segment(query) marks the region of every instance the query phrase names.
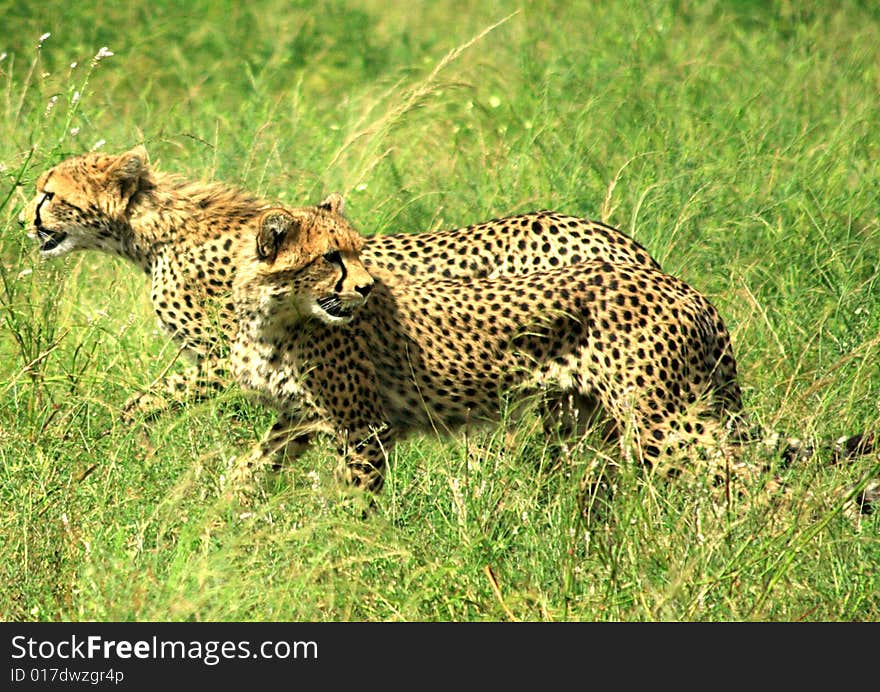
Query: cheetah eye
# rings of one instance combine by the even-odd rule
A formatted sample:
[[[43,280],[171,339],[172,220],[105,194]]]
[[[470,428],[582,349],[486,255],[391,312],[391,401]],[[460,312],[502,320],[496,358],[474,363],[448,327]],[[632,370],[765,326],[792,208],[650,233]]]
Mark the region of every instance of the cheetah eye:
[[[341,265],[342,263],[341,256],[339,251],[332,251],[323,255],[323,258],[328,262],[332,264]]]
[[[43,194],[43,201],[49,201],[55,198],[55,192],[44,191]]]

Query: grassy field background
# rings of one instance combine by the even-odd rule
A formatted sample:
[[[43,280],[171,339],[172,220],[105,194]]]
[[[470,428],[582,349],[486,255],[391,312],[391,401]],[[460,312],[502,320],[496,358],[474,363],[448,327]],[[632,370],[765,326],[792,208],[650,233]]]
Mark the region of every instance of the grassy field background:
[[[765,424],[804,436],[831,436],[880,427],[878,344],[880,329],[880,10],[870,2],[549,2],[209,1],[70,4],[0,1],[0,589],[2,620],[880,620],[880,527],[876,514],[853,520],[841,511],[846,490],[878,471],[876,458],[830,469],[819,461],[781,470],[795,498],[775,512],[753,505],[717,513],[705,494],[680,484],[664,487],[629,469],[621,472],[617,495],[599,520],[583,521],[577,505],[578,485],[590,456],[550,469],[542,439],[524,426],[507,445],[503,433],[470,433],[453,441],[417,437],[400,446],[376,514],[365,521],[333,484],[330,445],[320,445],[272,483],[267,500],[246,517],[220,498],[229,461],[261,434],[270,415],[234,391],[143,426],[125,427],[118,416],[125,398],[167,368],[176,351],[154,327],[144,277],[121,261],[91,253],[43,263],[15,221],[40,172],[67,156],[98,147],[115,153],[144,141],[156,166],[196,178],[224,180],[294,204],[313,203],[332,190],[345,194],[349,219],[367,234],[446,228],[539,208],[599,218],[635,236],[664,266],[712,298],[732,332],[749,409]]]

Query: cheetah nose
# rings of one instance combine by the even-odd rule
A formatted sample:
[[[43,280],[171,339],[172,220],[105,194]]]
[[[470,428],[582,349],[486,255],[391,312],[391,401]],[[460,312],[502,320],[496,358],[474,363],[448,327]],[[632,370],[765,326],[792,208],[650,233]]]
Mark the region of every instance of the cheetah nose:
[[[373,287],[373,283],[368,283],[370,284],[365,284],[361,286],[357,286],[355,290],[365,298],[367,298],[371,291]]]

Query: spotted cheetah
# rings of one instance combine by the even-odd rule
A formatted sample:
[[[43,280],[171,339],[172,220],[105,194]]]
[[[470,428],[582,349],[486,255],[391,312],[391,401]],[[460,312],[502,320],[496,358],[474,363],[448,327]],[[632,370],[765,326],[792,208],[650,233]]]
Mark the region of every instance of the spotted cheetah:
[[[194,182],[153,169],[144,146],[116,155],[94,152],[66,159],[38,177],[35,197],[24,207],[19,220],[37,242],[41,256],[54,259],[74,250],[96,250],[126,258],[146,274],[151,283],[151,300],[160,325],[196,363],[158,382],[150,391],[130,398],[123,411],[128,418],[157,415],[167,404],[208,397],[228,384],[226,361],[235,308],[230,289],[240,255],[251,248],[253,221],[273,203],[225,184]],[[369,269],[382,269],[401,277],[488,277],[542,270],[593,259],[658,266],[643,246],[619,231],[602,223],[542,210],[441,232],[374,236],[365,240],[360,257]],[[283,411],[273,434],[289,427]],[[333,197],[324,206],[339,204]]]
[[[341,214],[342,198],[335,196],[314,208],[265,210],[249,248],[239,260],[233,290],[238,331],[231,350],[232,373],[242,385],[288,415],[289,430],[277,438],[292,457],[304,451],[313,432],[324,431],[335,435],[346,482],[373,492],[383,487],[387,457],[398,438],[415,431],[452,431],[461,426],[496,421],[509,398],[522,402],[552,391],[558,399],[570,394],[590,420],[605,423],[606,439],[616,439],[623,457],[640,461],[663,476],[700,468],[717,477],[732,473],[754,480],[757,472],[737,461],[737,446],[751,438],[743,432],[741,392],[729,334],[715,307],[690,285],[651,266],[594,260],[521,276],[406,281],[360,260],[365,241]],[[248,484],[264,457],[251,455],[236,467],[232,482]],[[874,479],[856,500],[858,509],[869,513],[880,497],[880,484]],[[840,454],[858,455],[873,448],[873,438],[856,436],[844,441]]]
[[[230,338],[234,331],[232,285],[240,257],[252,247],[253,223],[273,203],[226,184],[193,182],[152,168],[144,146],[116,155],[94,152],[66,159],[37,177],[36,196],[23,208],[19,221],[39,243],[40,254],[47,258],[60,257],[74,250],[91,249],[121,256],[139,267],[150,278],[152,303],[159,322],[184,352],[194,357],[194,364],[161,380],[148,392],[130,397],[122,414],[127,418],[156,415],[169,404],[208,397],[228,384],[226,360]],[[493,277],[549,269],[591,260],[638,264],[657,269],[658,264],[642,246],[621,232],[601,223],[544,210],[440,232],[367,237],[360,254],[366,268],[391,272],[388,282],[400,277],[419,278]],[[282,454],[308,443],[308,435],[286,440],[282,432],[292,427],[287,413],[282,411],[275,425],[252,454],[263,455],[268,441]],[[865,445],[859,436],[845,440],[844,451],[859,453]],[[339,205],[332,195],[323,206],[333,208]]]
[[[498,278],[438,279],[400,283],[384,269],[370,268],[358,258],[365,241],[333,207],[320,206],[295,210],[273,209],[264,212],[248,254],[240,263],[232,289],[240,329],[231,349],[232,370],[239,382],[281,410],[301,407],[292,437],[321,429],[335,434],[348,482],[375,492],[383,486],[387,456],[397,439],[411,431],[446,430],[497,420],[508,395],[524,401],[545,390],[572,394],[600,410],[608,422],[608,436],[618,439],[622,453],[666,474],[675,468],[680,451],[692,445],[717,446],[724,441],[726,424],[742,410],[741,395],[729,335],[719,314],[709,301],[687,284],[652,267],[595,260],[536,273]]]

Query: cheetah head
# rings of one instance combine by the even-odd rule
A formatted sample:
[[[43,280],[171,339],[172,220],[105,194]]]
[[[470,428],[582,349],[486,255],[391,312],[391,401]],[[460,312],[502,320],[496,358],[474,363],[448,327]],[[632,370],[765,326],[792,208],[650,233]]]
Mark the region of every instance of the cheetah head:
[[[35,197],[25,206],[19,217],[19,223],[28,229],[28,235],[40,243],[39,252],[46,257],[57,257],[77,249],[96,249],[114,253],[121,252],[124,232],[126,211],[133,196],[150,184],[147,152],[141,145],[123,154],[113,155],[93,152],[64,160],[38,177]]]
[[[329,324],[342,324],[350,321],[365,303],[373,286],[374,280],[362,263],[359,256],[363,240],[342,215],[343,202],[341,196],[333,194],[317,206],[297,209],[273,208],[265,211],[257,221],[257,232],[251,256],[246,256],[236,275],[234,294],[236,305],[256,310],[276,326],[312,317]]]

